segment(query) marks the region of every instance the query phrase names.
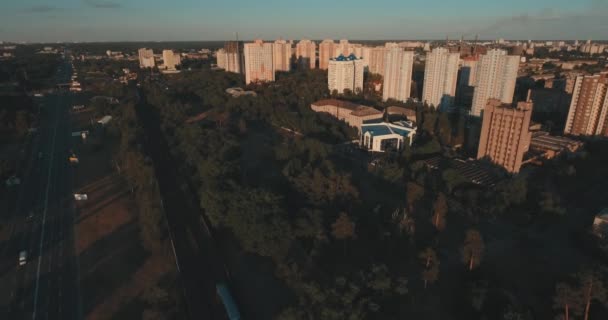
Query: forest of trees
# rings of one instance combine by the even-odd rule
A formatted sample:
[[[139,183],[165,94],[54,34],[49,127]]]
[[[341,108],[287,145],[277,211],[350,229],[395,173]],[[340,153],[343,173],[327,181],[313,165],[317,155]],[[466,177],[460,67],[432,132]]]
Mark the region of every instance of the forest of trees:
[[[597,265],[597,257],[578,248],[575,235],[583,234],[607,195],[608,183],[598,177],[607,176],[608,145],[602,141],[590,141],[582,155],[548,161],[544,166],[501,181],[495,187],[487,188],[471,184],[446,162],[437,170],[431,170],[420,160],[434,154],[450,155],[442,146],[456,145],[464,141],[464,118],[449,116],[426,106],[416,106],[421,132],[413,147],[396,156],[387,157],[382,170],[363,168],[355,161],[339,155],[336,145],[353,138],[354,132],[343,123],[311,111],[308,105],[316,100],[329,97],[324,73],[313,70],[280,74],[276,82],[250,86],[259,96],[233,98],[223,92],[227,87],[243,86],[243,79],[238,75],[202,70],[165,78],[168,88],[151,81],[144,85],[147,101],[161,116],[163,131],[184,174],[197,189],[201,207],[215,228],[230,230],[244,250],[270,259],[275,267],[275,273],[293,292],[295,300],[278,315],[276,319],[394,319],[411,318],[440,319],[546,319],[561,315],[569,294],[554,290],[556,284],[573,282],[579,272]],[[575,287],[583,298],[589,319],[602,319],[606,316],[605,299],[599,288],[605,281],[606,270],[596,268],[596,277]],[[566,259],[558,250],[576,250],[576,260],[558,267],[551,262]],[[570,319],[582,314],[577,303],[571,303]],[[205,113],[202,122],[186,123],[187,118]],[[365,100],[364,93],[344,98]],[[283,131],[280,126],[302,133],[298,135]],[[505,271],[506,264],[515,266]]]

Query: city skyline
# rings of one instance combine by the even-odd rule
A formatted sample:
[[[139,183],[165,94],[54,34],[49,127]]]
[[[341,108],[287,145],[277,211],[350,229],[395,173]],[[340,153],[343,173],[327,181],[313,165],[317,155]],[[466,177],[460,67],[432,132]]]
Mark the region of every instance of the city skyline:
[[[141,1],[87,0],[60,0],[54,1],[25,0],[6,2],[0,15],[0,41],[54,42],[61,41],[212,41],[232,40],[236,31],[243,40],[262,39],[309,39],[342,38],[368,40],[408,39],[412,40],[458,39],[462,36],[470,40],[478,34],[481,40],[499,38],[528,40],[580,39],[605,40],[608,29],[608,0],[588,0],[575,3],[563,0],[555,1],[544,0],[533,2],[518,0],[505,3],[483,3],[478,0],[464,0],[455,5],[434,0],[403,3],[392,0],[379,0],[371,4],[356,0],[348,6],[312,0],[305,7],[294,9],[293,3],[270,0],[255,3],[239,0],[214,3],[183,0],[170,3],[158,0]],[[268,19],[268,12],[272,12],[273,19]]]

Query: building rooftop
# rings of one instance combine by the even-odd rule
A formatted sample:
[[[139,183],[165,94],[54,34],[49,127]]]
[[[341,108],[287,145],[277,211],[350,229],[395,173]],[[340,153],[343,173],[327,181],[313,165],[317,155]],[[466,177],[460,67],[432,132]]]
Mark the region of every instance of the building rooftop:
[[[409,136],[413,132],[417,129],[409,123],[404,121],[398,121],[400,122],[389,123],[385,122],[377,123],[368,123],[362,125],[362,135],[368,132],[373,136],[379,136],[395,134],[405,137]]]
[[[530,145],[531,148],[542,149],[546,149],[556,151],[561,151],[567,149],[571,151],[576,151],[582,144],[582,142],[565,137],[549,135],[547,132],[540,131],[533,133]]]
[[[363,116],[378,115],[382,115],[382,112],[372,107],[357,104],[346,101],[334,99],[324,99],[313,103],[312,105],[317,106],[327,106],[327,105],[350,110],[352,111],[352,115],[361,117]]]
[[[336,61],[348,61],[359,60],[359,58],[358,58],[353,54],[347,55],[349,56],[344,56],[342,53],[341,55],[335,58],[330,59]]]

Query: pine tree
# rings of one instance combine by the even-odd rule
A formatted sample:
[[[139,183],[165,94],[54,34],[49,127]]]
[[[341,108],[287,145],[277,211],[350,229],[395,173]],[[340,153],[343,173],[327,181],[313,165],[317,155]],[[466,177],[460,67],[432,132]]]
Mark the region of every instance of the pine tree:
[[[332,235],[337,239],[343,241],[344,245],[344,254],[346,254],[346,240],[354,238],[355,234],[355,224],[351,220],[347,214],[342,211],[336,221],[332,225]]]
[[[434,204],[434,213],[432,217],[432,223],[435,228],[439,231],[444,231],[446,224],[446,215],[448,210],[447,199],[443,193],[439,193],[439,194]]]
[[[469,272],[480,264],[482,257],[484,249],[484,243],[481,235],[478,230],[473,229],[469,229],[466,233],[464,244],[462,251],[462,259],[464,263],[468,265]]]

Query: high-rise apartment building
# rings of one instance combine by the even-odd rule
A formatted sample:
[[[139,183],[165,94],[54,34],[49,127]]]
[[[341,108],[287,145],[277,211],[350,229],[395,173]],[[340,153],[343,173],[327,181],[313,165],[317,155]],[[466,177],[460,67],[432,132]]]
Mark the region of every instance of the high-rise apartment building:
[[[344,93],[344,91],[348,89],[352,92],[356,92],[358,90],[363,90],[363,76],[364,70],[363,61],[352,55],[345,57],[343,54],[335,58],[330,59],[328,67],[328,83],[329,91],[332,92],[335,90],[340,94]]]
[[[264,43],[263,40],[257,39],[252,43],[248,43],[244,45],[245,66],[246,84],[256,82],[275,81],[275,71],[273,67],[274,64],[273,59],[273,43]]]
[[[383,91],[383,100],[393,99],[399,101],[405,101],[410,97],[413,62],[414,58],[414,51],[405,51],[396,44],[386,47],[386,54],[384,63],[385,69],[383,73],[384,74]]]
[[[224,69],[228,72],[239,73],[244,73],[244,51],[243,42],[239,41],[227,41],[224,46],[224,50],[226,54],[226,61]]]
[[[140,68],[151,68],[155,67],[155,61],[152,49],[142,48],[138,49],[138,53]]]
[[[426,62],[424,78],[422,101],[441,109],[449,108],[454,105],[458,72],[458,66],[460,58],[460,53],[450,53],[448,49],[444,48],[436,48],[426,54]]]
[[[502,166],[508,171],[512,173],[519,172],[522,162],[524,154],[529,148],[531,137],[529,130],[531,116],[533,106],[531,102],[519,102],[516,108],[503,104],[499,99],[490,99],[484,109],[483,116],[481,134],[478,149],[477,159],[488,158],[498,165]]]
[[[479,58],[474,56],[469,56],[462,59],[460,70],[459,74],[458,87],[464,87],[471,86],[471,87],[475,85],[477,77],[477,73]]]
[[[316,45],[314,41],[308,40],[301,40],[296,46],[296,60],[298,61],[298,65],[303,68],[307,68],[314,69],[316,66]]]
[[[324,39],[319,45],[319,69],[326,70],[328,69],[328,66],[330,59],[334,57],[335,47],[336,45],[333,40],[329,39]]]
[[[176,67],[180,65],[181,63],[181,57],[179,53],[176,53],[171,50],[163,50],[162,54],[163,58],[163,65],[166,70],[176,70]]]
[[[273,60],[275,73],[277,71],[283,71],[288,72],[291,68],[292,48],[291,43],[284,40],[276,40],[273,44]]]
[[[577,76],[575,83],[571,102],[564,133],[568,134],[577,135],[587,135],[591,136],[595,135],[604,136],[608,136],[608,73],[588,76]]]
[[[219,68],[226,69],[227,63],[227,55],[226,51],[222,48],[216,51],[216,63]]]
[[[370,49],[369,53],[368,64],[368,71],[371,73],[383,75],[385,70],[385,57],[387,48],[383,46],[379,46]]]
[[[341,39],[335,48],[334,57],[338,57],[339,55],[348,56],[354,53],[353,50],[353,45],[349,43],[350,42],[346,39]]]
[[[489,99],[498,99],[504,103],[512,103],[519,64],[521,57],[507,55],[506,51],[497,49],[493,49],[488,51],[486,55],[481,55],[478,65],[475,87],[472,104],[471,115],[476,116],[480,116]]]

